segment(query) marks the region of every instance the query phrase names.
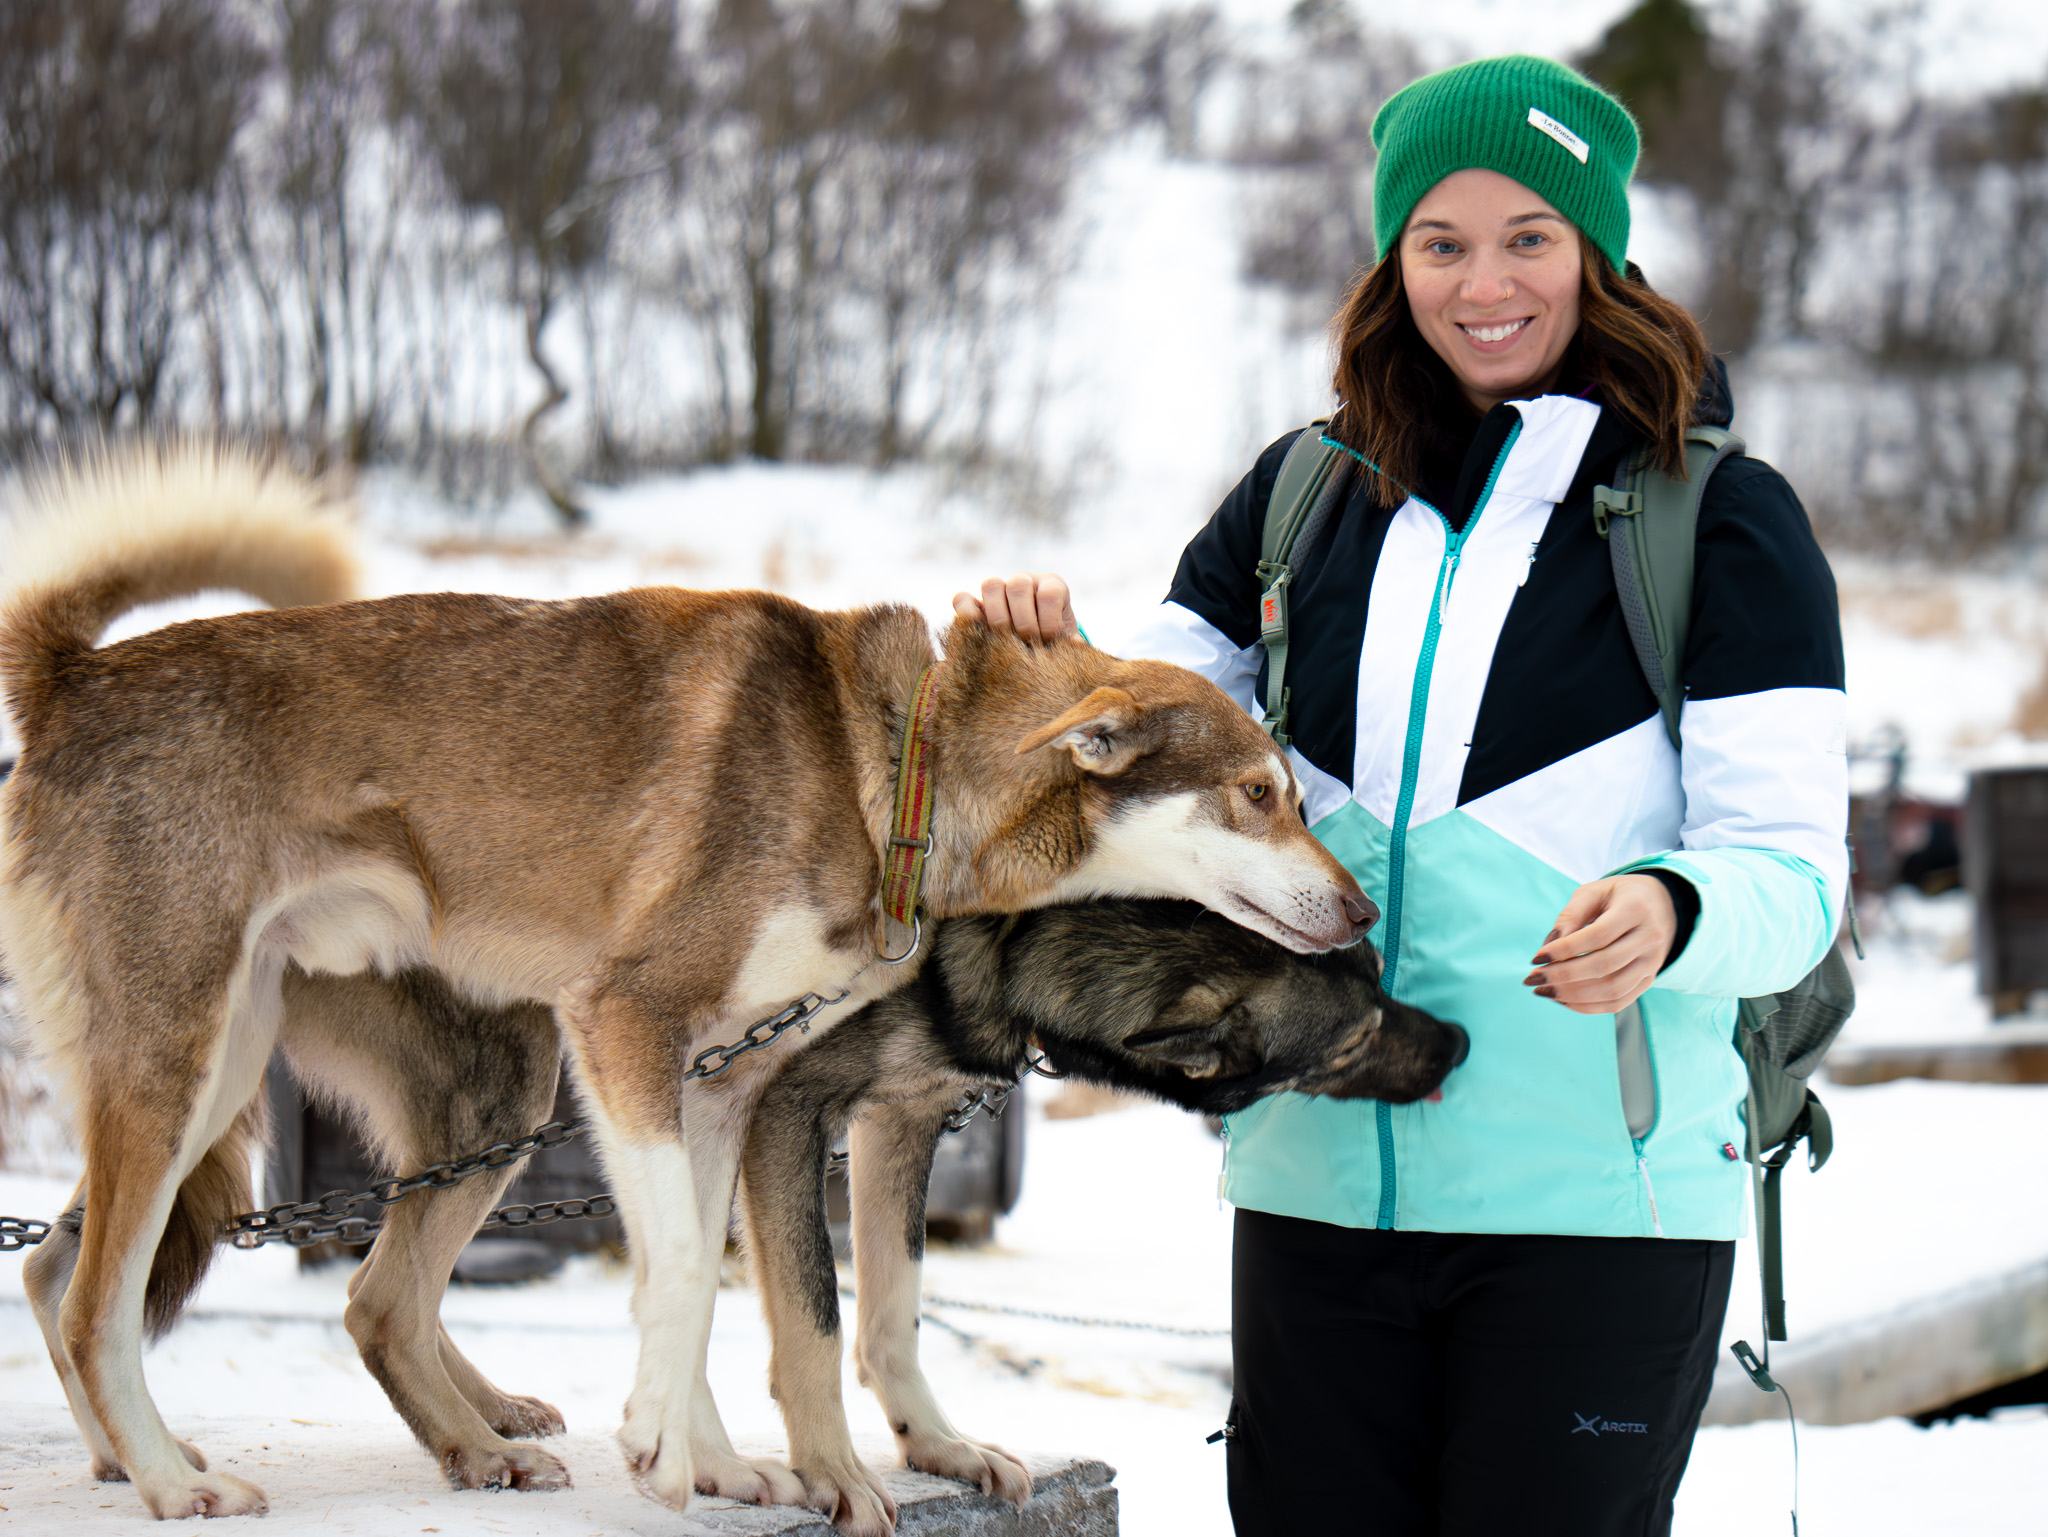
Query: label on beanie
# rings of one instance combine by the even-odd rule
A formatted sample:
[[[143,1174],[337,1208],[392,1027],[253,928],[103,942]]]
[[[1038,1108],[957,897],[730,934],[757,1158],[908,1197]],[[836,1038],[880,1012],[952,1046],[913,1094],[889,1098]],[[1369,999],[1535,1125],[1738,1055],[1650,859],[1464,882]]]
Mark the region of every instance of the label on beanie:
[[[1533,106],[1529,109],[1528,118],[1529,124],[1564,147],[1582,164],[1588,161],[1589,147],[1583,139],[1557,120]]]

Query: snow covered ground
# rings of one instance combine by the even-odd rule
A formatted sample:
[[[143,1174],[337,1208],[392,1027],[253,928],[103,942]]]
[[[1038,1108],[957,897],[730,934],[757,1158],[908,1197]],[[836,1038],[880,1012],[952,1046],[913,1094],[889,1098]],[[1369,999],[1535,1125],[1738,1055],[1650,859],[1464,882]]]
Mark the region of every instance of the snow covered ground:
[[[556,1402],[571,1425],[563,1450],[578,1486],[560,1495],[450,1493],[362,1370],[340,1322],[345,1270],[298,1273],[290,1254],[225,1252],[187,1319],[146,1361],[152,1390],[169,1423],[271,1495],[268,1531],[675,1534],[679,1523],[633,1494],[610,1436],[631,1377],[634,1343],[623,1270],[586,1259],[554,1279],[519,1289],[454,1289],[443,1312],[458,1343],[501,1385]],[[2003,1257],[2048,1253],[2048,1208],[2010,1189],[2008,1171],[2048,1165],[2048,1126],[2036,1090],[1904,1083],[1832,1094],[1841,1150],[1824,1175],[1790,1181],[1788,1278],[1794,1333],[1939,1288]],[[1227,1325],[1230,1215],[1214,1198],[1219,1146],[1193,1118],[1159,1106],[1073,1120],[1032,1119],[1024,1197],[989,1248],[934,1251],[926,1287],[936,1297],[1198,1329]],[[1136,1537],[1226,1537],[1221,1451],[1202,1440],[1221,1423],[1227,1401],[1228,1340],[1073,1326],[938,1306],[922,1348],[939,1397],[965,1431],[1013,1447],[1100,1457],[1118,1468],[1126,1531]],[[2030,1411],[1923,1432],[1902,1421],[1801,1432],[1803,1530],[1811,1537],[2017,1537],[2040,1533],[2048,1416]],[[0,1277],[0,1525],[91,1536],[149,1530],[128,1488],[85,1481],[85,1461],[7,1257]],[[1679,1531],[1689,1537],[1784,1530],[1791,1452],[1782,1422],[1703,1432],[1680,1504]],[[736,1440],[772,1451],[782,1438],[765,1386],[766,1334],[750,1290],[722,1291],[711,1354],[711,1375]],[[55,1179],[0,1173],[0,1211],[55,1211],[69,1188]],[[847,1373],[845,1390],[857,1437],[880,1460],[889,1440],[878,1410]],[[1730,1335],[1754,1332],[1739,1292]]]

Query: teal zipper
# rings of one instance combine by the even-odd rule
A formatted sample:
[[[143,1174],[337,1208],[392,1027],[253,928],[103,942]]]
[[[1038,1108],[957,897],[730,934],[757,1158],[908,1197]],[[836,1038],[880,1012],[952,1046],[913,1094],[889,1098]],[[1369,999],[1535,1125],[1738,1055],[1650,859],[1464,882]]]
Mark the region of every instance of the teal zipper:
[[[1510,451],[1519,437],[1523,424],[1517,420],[1499,453],[1473,511],[1462,530],[1453,530],[1441,511],[1418,497],[1413,498],[1436,514],[1444,526],[1446,545],[1412,686],[1400,790],[1390,835],[1388,894],[1384,918],[1382,987],[1391,994],[1398,969],[1401,949],[1407,827],[1417,787],[1429,689],[1437,647],[1463,545],[1477,527]],[[1380,1197],[1375,1226],[1386,1230],[1394,1227],[1397,1183],[1390,1104],[1380,1100],[1375,1106],[1381,1165]]]

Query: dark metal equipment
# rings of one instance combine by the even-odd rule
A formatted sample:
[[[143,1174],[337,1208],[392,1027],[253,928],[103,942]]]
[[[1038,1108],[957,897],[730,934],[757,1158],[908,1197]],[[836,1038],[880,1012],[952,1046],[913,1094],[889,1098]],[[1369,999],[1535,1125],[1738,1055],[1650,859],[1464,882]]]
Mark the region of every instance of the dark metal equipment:
[[[995,1218],[1013,1209],[1021,1193],[1025,1135],[1024,1083],[1009,1092],[1000,1114],[981,1113],[939,1139],[935,1152],[926,1208],[926,1225],[929,1236],[945,1241],[983,1242],[992,1237]],[[835,1249],[843,1256],[850,1251],[850,1206],[844,1162],[836,1157],[827,1170],[827,1212]]]
[[[1980,992],[1993,1000],[1993,1014],[2000,1017],[2023,1012],[2030,992],[2048,987],[2048,766],[1981,770],[1971,775],[1964,825],[1963,868],[1975,908],[1975,944]]]

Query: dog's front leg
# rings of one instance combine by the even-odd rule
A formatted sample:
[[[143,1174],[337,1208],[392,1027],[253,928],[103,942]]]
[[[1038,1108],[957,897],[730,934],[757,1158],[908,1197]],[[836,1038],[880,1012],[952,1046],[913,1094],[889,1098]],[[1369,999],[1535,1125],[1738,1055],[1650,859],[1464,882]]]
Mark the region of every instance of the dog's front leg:
[[[629,1468],[650,1495],[679,1510],[686,1508],[695,1485],[690,1428],[693,1380],[704,1350],[718,1277],[719,1251],[706,1245],[707,1228],[686,1136],[672,1031],[648,1007],[593,986],[566,994],[557,1010],[578,1066],[587,1111],[624,1224],[634,1271],[633,1311],[642,1335],[638,1366],[619,1435]]]
[[[703,1328],[697,1339],[689,1409],[690,1444],[696,1492],[757,1504],[805,1505],[804,1486],[788,1467],[772,1460],[743,1458],[733,1446],[724,1427],[708,1379],[709,1330],[716,1297],[718,1267],[726,1240],[741,1150],[754,1097],[744,1085],[687,1086],[683,1095],[685,1125],[700,1212],[704,1252],[711,1256],[712,1292],[702,1311]]]
[[[935,1147],[951,1100],[936,1105],[876,1106],[851,1128],[849,1168],[858,1315],[855,1356],[860,1381],[877,1394],[908,1466],[971,1484],[1022,1505],[1030,1498],[1032,1479],[1020,1462],[1000,1449],[961,1437],[940,1409],[918,1362],[918,1338],[926,1197]]]
[[[749,1262],[771,1333],[770,1386],[787,1428],[791,1468],[804,1487],[808,1504],[830,1517],[843,1537],[890,1537],[899,1511],[881,1478],[861,1461],[852,1440],[842,1394],[843,1340],[837,1294],[838,1281],[826,1209],[823,1176],[830,1141],[843,1124],[808,1088],[802,1063],[781,1076],[766,1094],[749,1130],[744,1163]]]

